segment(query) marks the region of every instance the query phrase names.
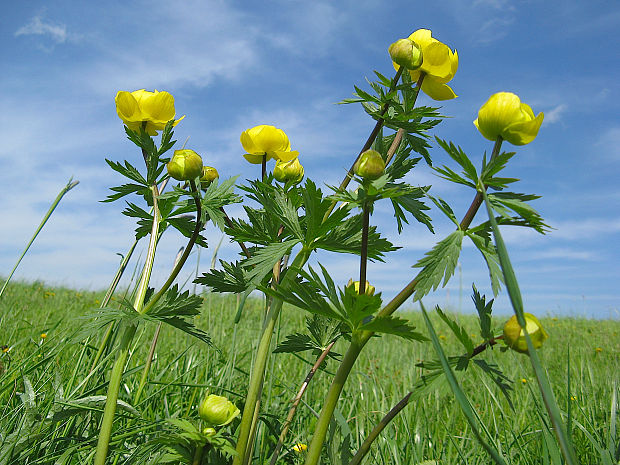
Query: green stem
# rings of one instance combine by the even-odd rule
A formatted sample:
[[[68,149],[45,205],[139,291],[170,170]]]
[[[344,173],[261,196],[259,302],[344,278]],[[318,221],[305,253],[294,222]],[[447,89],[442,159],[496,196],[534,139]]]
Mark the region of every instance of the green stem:
[[[241,465],[245,462],[245,458],[248,448],[250,435],[252,427],[253,419],[262,387],[265,369],[270,352],[270,347],[273,333],[283,302],[279,299],[274,299],[270,307],[256,353],[256,358],[251,372],[249,385],[240,425],[236,448],[237,454],[233,461],[233,465]],[[302,248],[295,258],[291,266],[283,276],[281,285],[285,286],[288,281],[295,278],[300,270],[309,258],[311,252],[305,248]]]
[[[308,454],[306,458],[305,465],[317,465],[321,455],[322,448],[334,410],[347,378],[365,343],[359,340],[358,335],[354,333],[348,349],[335,375],[324,402],[323,408],[316,424],[313,437],[308,449]]]
[[[201,445],[196,446],[196,450],[193,458],[192,465],[200,465],[202,461],[203,452],[205,447],[206,446]]]
[[[137,327],[133,325],[125,328],[121,341],[117,357],[112,369],[110,378],[101,428],[99,434],[95,458],[94,465],[105,465],[112,429],[114,416],[117,404],[119,390],[125,366],[128,356],[130,344],[136,332]]]
[[[368,203],[364,203],[363,208],[362,236],[361,240],[360,263],[359,293],[359,295],[365,294],[366,289],[367,275],[367,265],[368,245],[369,223],[370,210]]]
[[[67,184],[60,192],[50,207],[33,235],[20,256],[0,290],[0,298],[20,263],[28,251],[34,241],[46,223],[65,194],[79,183],[79,181],[72,181],[71,177]]]

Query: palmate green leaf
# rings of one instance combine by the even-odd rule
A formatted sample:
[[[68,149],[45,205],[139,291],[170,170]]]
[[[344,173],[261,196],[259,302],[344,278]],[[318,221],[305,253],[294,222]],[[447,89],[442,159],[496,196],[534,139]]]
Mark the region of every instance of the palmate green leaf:
[[[217,226],[223,231],[226,228],[225,215],[222,208],[228,205],[241,202],[242,199],[234,193],[235,185],[238,176],[234,176],[222,182],[216,179],[209,185],[203,195],[201,202],[204,214]]]
[[[514,411],[514,406],[511,397],[511,391],[513,391],[512,381],[499,369],[498,365],[491,363],[481,359],[473,359],[472,362],[476,367],[480,368],[485,375],[489,377],[500,390],[504,396],[512,410]]]
[[[463,183],[469,185],[474,188],[476,187],[478,180],[478,174],[475,167],[467,155],[459,146],[455,146],[452,142],[447,142],[435,136],[437,142],[448,154],[456,162],[463,168],[463,174],[472,184],[451,179],[449,174],[446,179],[456,182]],[[461,179],[459,176],[450,169],[444,166],[443,168],[446,173],[452,173]]]
[[[281,260],[284,255],[288,254],[295,245],[301,242],[299,239],[291,239],[286,241],[273,243],[257,250],[255,254],[249,259],[243,262],[247,270],[248,285],[256,287],[268,274],[272,274],[274,266]]]
[[[318,357],[329,345],[343,334],[340,322],[334,323],[334,320],[328,319],[314,313],[311,317],[306,318],[306,326],[309,333],[297,333],[290,335],[282,342],[278,346],[274,352],[277,353],[296,353],[311,350],[314,356]],[[338,359],[341,355],[330,349],[327,356],[333,359]]]
[[[359,255],[361,250],[362,226],[362,214],[350,217],[344,220],[336,227],[322,237],[315,240],[313,244],[314,248],[326,250],[341,253],[349,253]],[[368,241],[368,259],[382,261],[385,253],[400,249],[386,239],[380,236],[376,227],[372,226],[369,228]]]
[[[495,177],[496,174],[503,169],[509,160],[514,156],[516,152],[503,152],[496,157],[490,159],[487,164],[486,152],[483,158],[483,166],[481,172],[480,178],[483,184],[496,189],[502,189],[511,183],[519,180],[515,178],[503,178]]]
[[[508,465],[505,459],[498,450],[489,431],[473,408],[467,396],[460,386],[452,370],[428,315],[421,301],[420,302],[422,313],[427,326],[430,337],[447,379],[456,399],[460,406],[477,440],[491,456],[496,463],[502,465]],[[490,444],[486,442],[481,433],[480,428],[484,432]]]
[[[353,330],[359,329],[366,319],[370,317],[380,309],[382,304],[381,293],[370,295],[364,294],[360,294],[355,290],[354,286],[346,286],[343,293],[340,289],[340,298],[347,317],[347,322]]]
[[[119,186],[112,187],[109,189],[117,193],[113,194],[109,194],[107,198],[101,201],[101,202],[105,203],[112,202],[121,198],[128,195],[135,193],[139,195],[148,195],[149,188],[139,184],[130,183]]]
[[[358,328],[361,330],[367,330],[377,333],[381,333],[395,335],[410,341],[427,341],[428,339],[422,334],[415,331],[415,327],[406,319],[395,316],[378,317],[378,316]]]
[[[146,219],[152,221],[153,217],[150,213],[141,208],[135,204],[127,201],[127,208],[122,212],[125,216]]]
[[[416,278],[418,282],[415,290],[414,299],[418,300],[427,294],[432,290],[437,290],[443,279],[443,287],[453,274],[457,264],[461,249],[464,232],[460,230],[457,230],[435,245],[436,246],[414,265],[414,268],[422,268]]]
[[[491,326],[491,316],[494,299],[491,299],[487,304],[486,300],[486,296],[480,294],[474,285],[472,285],[473,292],[472,299],[479,316],[480,327],[481,331],[481,337],[486,341],[492,340],[493,336]]]
[[[412,149],[412,150],[421,155],[429,166],[432,166],[432,160],[430,154],[428,150],[431,146],[425,137],[421,137],[411,134],[407,134],[404,138]]]
[[[392,203],[394,210],[394,215],[397,221],[398,232],[401,233],[403,229],[403,222],[409,224],[404,212],[405,211],[409,212],[418,222],[423,224],[432,232],[434,232],[430,217],[423,212],[431,209],[418,199],[424,198],[430,186],[422,187],[415,187],[404,184],[394,184],[390,183],[386,187],[390,188],[398,186],[398,190],[394,194],[389,197]]]
[[[213,292],[226,293],[241,293],[245,291],[248,286],[248,282],[247,273],[242,265],[238,262],[230,263],[220,260],[223,270],[219,270],[213,269],[192,281],[199,284],[209,287]]]
[[[79,330],[72,336],[71,340],[76,342],[84,340],[84,339],[102,334],[104,328],[113,322],[122,323],[128,325],[136,325],[142,322],[141,315],[134,310],[132,304],[128,301],[124,300],[119,302],[121,304],[121,308],[106,307],[93,309],[78,317],[79,322],[78,326]]]
[[[500,290],[504,279],[499,264],[499,260],[496,249],[490,240],[485,237],[472,232],[470,229],[466,233],[482,255],[488,268],[492,289],[494,296],[497,296]]]
[[[174,133],[173,129],[175,120],[173,119],[168,121],[162,132],[160,145],[157,151],[157,154],[159,158],[166,152],[176,144],[176,140],[173,141],[171,140]]]
[[[436,206],[455,224],[455,226],[459,227],[459,222],[456,217],[452,209],[447,202],[442,199],[438,197],[435,197],[429,194],[426,194]]]
[[[539,357],[528,333],[524,331],[525,338],[527,345],[529,358],[539,385],[541,394],[553,426],[554,431],[563,455],[568,465],[574,465],[578,463],[571,439],[567,434],[556,400],[545,371],[542,367]],[[520,326],[526,328],[522,299],[517,279],[509,257],[508,252],[497,223],[493,214],[491,202],[484,188],[482,192],[493,233],[500,262],[510,300]]]
[[[231,218],[231,227],[226,226],[224,230],[232,239],[238,242],[250,242],[259,245],[265,246],[271,243],[277,235],[281,223],[272,215],[267,214],[264,209],[255,209],[244,205],[244,209],[249,221]]]
[[[188,238],[192,237],[194,231],[196,227],[196,222],[191,216],[187,215],[183,215],[183,216],[168,218],[163,222],[165,226],[167,224],[173,227],[177,230],[184,236]],[[196,238],[196,244],[202,247],[208,247],[208,244],[206,240],[203,236],[199,234]]]
[[[543,220],[536,210],[525,202],[541,198],[537,195],[508,192],[496,192],[488,195],[489,202],[494,210],[504,217],[510,217],[509,211],[513,211],[521,218],[525,221],[524,225],[533,229],[542,234],[546,233],[550,228]]]
[[[452,332],[461,343],[464,347],[468,355],[472,355],[474,348],[474,344],[469,335],[466,329],[461,326],[454,320],[444,313],[439,306],[436,306],[436,310],[438,314],[441,318],[448,326]]]
[[[140,173],[137,168],[136,168],[127,161],[124,162],[124,167],[120,162],[116,162],[106,159],[105,158],[106,163],[115,171],[132,180],[139,184],[148,188],[149,185],[144,177]]]
[[[314,314],[339,321],[345,321],[344,311],[335,310],[323,296],[317,287],[313,282],[305,281],[298,279],[291,282],[284,288],[281,286],[276,289],[269,287],[260,288],[262,291],[271,296],[279,299],[296,307]]]

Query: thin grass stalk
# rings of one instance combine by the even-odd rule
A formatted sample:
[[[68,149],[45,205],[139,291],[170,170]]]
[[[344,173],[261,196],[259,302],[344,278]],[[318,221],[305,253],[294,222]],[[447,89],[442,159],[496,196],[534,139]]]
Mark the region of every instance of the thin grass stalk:
[[[69,180],[57,196],[50,207],[33,235],[23,251],[0,290],[0,299],[2,296],[4,291],[11,279],[17,268],[40,232],[43,228],[50,217],[65,194],[79,184],[79,181],[73,181],[71,177]]]
[[[349,347],[342,360],[326,396],[323,405],[319,418],[316,424],[312,440],[308,447],[305,465],[317,465],[321,456],[322,449],[332,416],[345,383],[350,373],[353,366],[366,342],[360,341],[357,334],[353,334],[351,340]]]
[[[578,461],[572,443],[563,423],[560,411],[547,376],[527,331],[521,295],[517,279],[511,264],[507,249],[496,221],[487,196],[485,186],[481,190],[483,196],[493,233],[500,263],[507,289],[514,312],[525,336],[528,349],[529,359],[536,377],[543,401],[553,426],[554,433],[558,441],[562,454],[568,465],[577,465]]]
[[[278,442],[271,458],[270,465],[275,465],[287,434],[298,407],[305,392],[310,382],[329,353],[337,341],[334,340],[324,349],[311,369],[306,376],[297,394],[293,400],[292,405],[283,426]]]

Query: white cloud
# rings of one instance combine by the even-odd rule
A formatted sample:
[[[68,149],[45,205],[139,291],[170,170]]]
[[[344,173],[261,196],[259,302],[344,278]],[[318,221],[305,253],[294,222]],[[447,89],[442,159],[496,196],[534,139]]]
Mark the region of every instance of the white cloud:
[[[66,25],[62,24],[55,24],[49,21],[43,19],[42,15],[37,15],[32,18],[29,23],[23,26],[16,31],[14,35],[16,36],[27,35],[48,35],[56,44],[64,43],[68,37]]]
[[[544,123],[549,124],[555,123],[560,121],[562,114],[564,114],[568,108],[568,105],[564,104],[560,104],[551,110],[545,112],[544,117]]]

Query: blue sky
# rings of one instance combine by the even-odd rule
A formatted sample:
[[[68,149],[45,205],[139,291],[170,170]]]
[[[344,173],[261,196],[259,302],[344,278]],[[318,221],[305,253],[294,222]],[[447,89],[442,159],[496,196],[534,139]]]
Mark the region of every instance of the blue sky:
[[[505,174],[522,179],[515,189],[544,196],[534,204],[553,229],[547,236],[514,228],[504,231],[529,312],[619,318],[620,162],[620,39],[620,6],[617,2],[476,0],[427,2],[362,0],[334,2],[324,1],[124,1],[92,2],[36,0],[12,3],[0,19],[0,152],[3,218],[0,228],[0,274],[7,274],[58,191],[72,175],[81,184],[67,195],[21,265],[15,278],[94,289],[105,288],[132,240],[133,222],[120,214],[121,203],[98,203],[120,179],[105,164],[104,157],[138,163],[140,155],[126,138],[113,103],[117,90],[162,89],[174,94],[178,115],[188,115],[176,129],[176,138],[198,152],[225,177],[241,175],[240,179],[256,177],[255,167],[244,162],[238,134],[256,124],[273,124],[287,132],[309,176],[318,183],[338,184],[374,124],[357,105],[336,105],[376,70],[389,74],[393,72],[386,50],[390,43],[422,26],[460,53],[459,69],[451,85],[459,97],[442,103],[442,112],[449,117],[433,134],[456,143],[477,160],[492,147],[472,126],[479,108],[493,92],[512,91],[546,117],[536,141],[518,149]],[[379,207],[372,219],[401,250],[369,269],[369,279],[390,298],[415,275],[411,265],[452,229],[436,210],[436,235],[414,225],[399,237],[387,209]],[[479,254],[468,245],[462,253],[460,269],[447,287],[426,298],[429,304],[437,303],[470,312],[471,282],[489,294],[487,273]],[[473,193],[437,179],[427,167],[420,167],[407,181],[417,185],[433,184],[433,192],[452,203],[458,216],[463,216]],[[162,283],[183,240],[171,231],[162,243],[153,279]],[[341,283],[356,273],[357,257],[320,257]],[[219,257],[233,258],[238,247],[224,240]],[[432,153],[436,164],[449,163],[446,155],[434,146]],[[509,312],[507,298],[499,296],[495,311]],[[202,251],[201,268],[207,270],[213,250]],[[210,245],[217,245],[222,234],[210,228]],[[419,103],[434,104],[424,96]]]

